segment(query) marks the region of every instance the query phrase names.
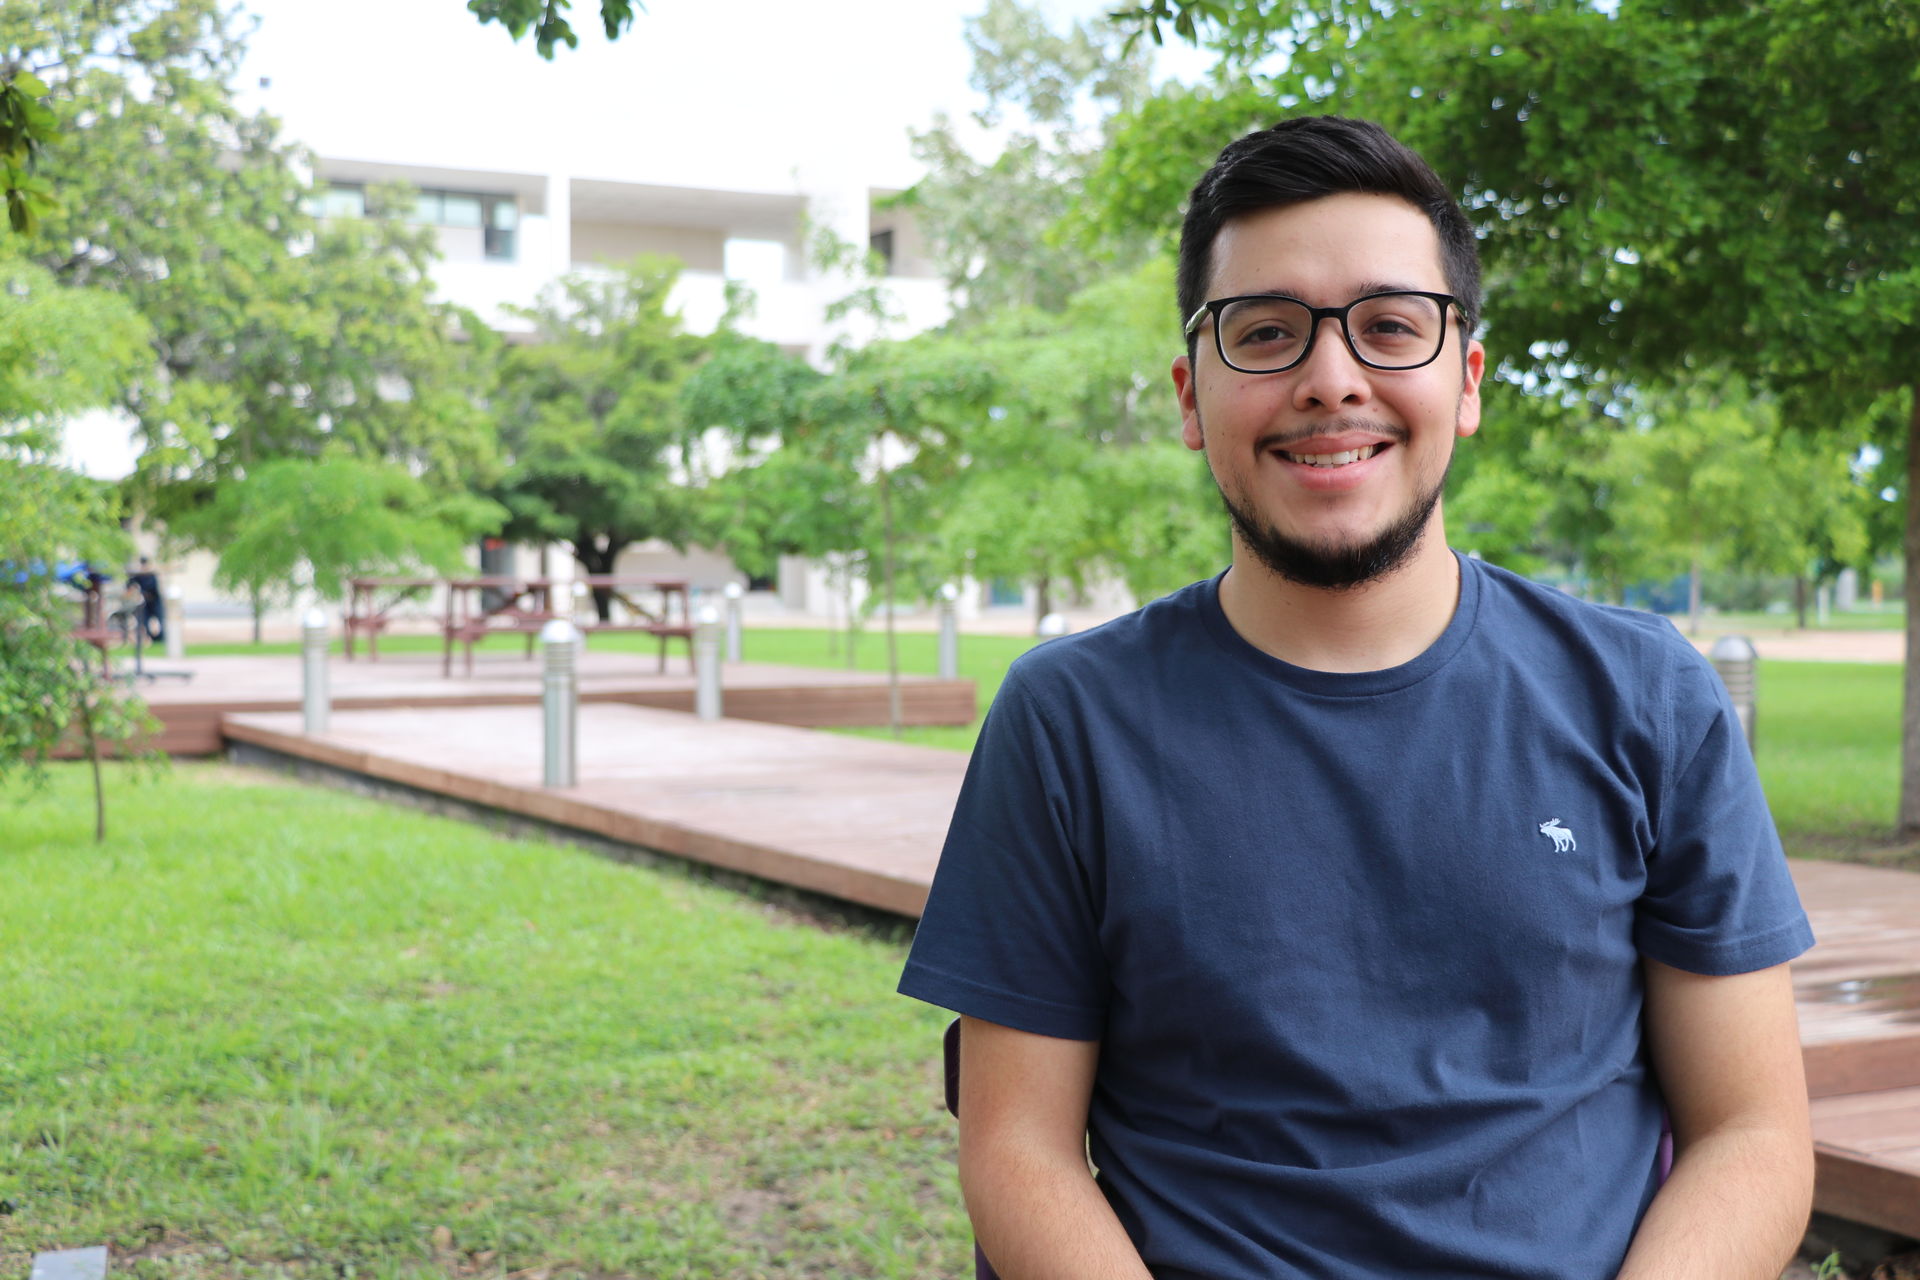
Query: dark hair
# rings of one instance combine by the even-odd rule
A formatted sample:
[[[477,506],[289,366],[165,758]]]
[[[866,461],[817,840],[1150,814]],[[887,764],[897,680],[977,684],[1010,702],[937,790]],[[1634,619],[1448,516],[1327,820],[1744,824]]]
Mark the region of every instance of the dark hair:
[[[1458,300],[1464,329],[1470,334],[1478,324],[1481,303],[1480,264],[1475,233],[1448,189],[1424,160],[1374,122],[1334,116],[1308,116],[1285,120],[1230,143],[1192,189],[1180,239],[1177,288],[1181,324],[1203,305],[1211,273],[1211,250],[1223,225],[1236,216],[1344,193],[1375,194],[1402,198],[1426,216],[1436,231],[1447,288]]]

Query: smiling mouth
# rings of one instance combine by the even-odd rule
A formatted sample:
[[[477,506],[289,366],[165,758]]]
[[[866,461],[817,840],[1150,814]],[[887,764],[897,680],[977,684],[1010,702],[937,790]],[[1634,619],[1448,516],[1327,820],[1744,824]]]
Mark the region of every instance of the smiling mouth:
[[[1307,454],[1293,453],[1282,450],[1274,451],[1281,457],[1291,462],[1319,468],[1337,468],[1368,459],[1391,445],[1383,442],[1370,445],[1357,449],[1325,454]]]

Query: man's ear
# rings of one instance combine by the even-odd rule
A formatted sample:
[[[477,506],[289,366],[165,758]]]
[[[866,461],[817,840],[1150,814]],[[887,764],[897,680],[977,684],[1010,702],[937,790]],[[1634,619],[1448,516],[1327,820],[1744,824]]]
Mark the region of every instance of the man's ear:
[[[1196,399],[1195,377],[1190,357],[1182,354],[1173,361],[1170,370],[1182,416],[1182,441],[1190,450],[1199,451],[1204,450],[1204,437]]]
[[[1469,340],[1465,362],[1463,389],[1460,398],[1456,424],[1456,435],[1463,438],[1471,435],[1477,430],[1481,420],[1481,407],[1480,388],[1484,373],[1485,354],[1483,344],[1476,340]]]

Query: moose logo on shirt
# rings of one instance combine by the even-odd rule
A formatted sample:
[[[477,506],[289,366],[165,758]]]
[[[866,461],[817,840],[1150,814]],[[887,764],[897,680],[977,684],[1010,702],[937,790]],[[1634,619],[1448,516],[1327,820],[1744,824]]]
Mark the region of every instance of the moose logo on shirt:
[[[1577,850],[1577,845],[1572,832],[1560,824],[1560,820],[1556,817],[1538,825],[1538,830],[1552,839],[1555,852],[1562,853]]]

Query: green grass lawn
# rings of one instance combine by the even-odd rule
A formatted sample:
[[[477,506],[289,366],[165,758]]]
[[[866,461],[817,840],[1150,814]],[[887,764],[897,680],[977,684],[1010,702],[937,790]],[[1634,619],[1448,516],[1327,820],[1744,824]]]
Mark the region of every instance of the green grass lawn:
[[[1772,661],[1759,664],[1755,758],[1787,851],[1797,855],[1857,854],[1886,844],[1895,819],[1898,780],[1899,720],[1902,668],[1896,664]]]
[[[1754,611],[1705,614],[1702,619],[1702,634],[1781,632],[1795,630],[1798,626],[1794,613],[1766,613]],[[1896,602],[1876,610],[1870,609],[1848,612],[1830,611],[1826,622],[1815,629],[1849,631],[1899,631],[1905,626],[1905,611]],[[1688,624],[1688,616],[1683,613],[1668,616],[1684,632]],[[1815,616],[1810,605],[1808,615],[1811,624]]]
[[[821,926],[704,882],[214,765],[185,765],[142,785],[115,771],[111,843],[93,846],[83,770],[58,765],[50,792],[0,804],[0,1274],[24,1277],[33,1251],[111,1241],[117,1276],[166,1277],[774,1277],[959,1275],[969,1251],[953,1173],[952,1125],[938,1105],[939,1012],[893,994],[905,941]]]

